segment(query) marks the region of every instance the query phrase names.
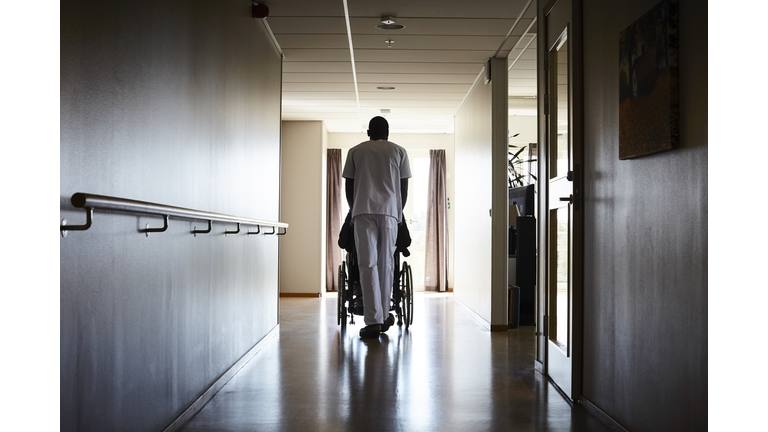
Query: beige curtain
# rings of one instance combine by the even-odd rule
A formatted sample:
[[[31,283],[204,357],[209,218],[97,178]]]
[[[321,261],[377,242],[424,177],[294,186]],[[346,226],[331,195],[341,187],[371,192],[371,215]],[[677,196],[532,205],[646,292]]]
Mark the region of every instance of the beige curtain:
[[[448,237],[446,183],[446,173],[445,150],[430,150],[429,190],[426,227],[425,276],[425,291],[446,291],[448,287]]]
[[[338,291],[338,268],[342,260],[342,249],[338,247],[338,238],[342,222],[342,172],[341,149],[327,149],[327,195],[326,200],[327,206],[326,219],[326,291]]]

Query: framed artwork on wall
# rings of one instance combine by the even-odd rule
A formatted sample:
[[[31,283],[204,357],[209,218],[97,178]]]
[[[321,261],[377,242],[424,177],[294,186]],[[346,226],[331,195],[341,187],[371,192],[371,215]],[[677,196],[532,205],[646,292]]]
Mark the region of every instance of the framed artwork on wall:
[[[619,160],[630,159],[676,148],[679,142],[678,49],[678,13],[677,0],[663,0],[620,33],[619,46]]]

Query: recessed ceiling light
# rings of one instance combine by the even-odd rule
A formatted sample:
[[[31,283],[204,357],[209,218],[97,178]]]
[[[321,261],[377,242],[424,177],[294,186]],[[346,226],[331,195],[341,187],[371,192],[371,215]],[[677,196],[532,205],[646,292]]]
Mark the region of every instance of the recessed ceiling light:
[[[399,30],[405,28],[405,26],[400,24],[395,24],[395,16],[381,16],[381,24],[375,27],[382,30]]]
[[[377,89],[382,90],[392,90],[396,89],[396,87],[388,86],[378,86]]]

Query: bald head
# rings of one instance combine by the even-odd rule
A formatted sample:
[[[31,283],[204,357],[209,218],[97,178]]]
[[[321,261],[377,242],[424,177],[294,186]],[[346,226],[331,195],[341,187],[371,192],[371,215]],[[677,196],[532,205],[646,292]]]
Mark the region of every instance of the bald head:
[[[369,121],[368,135],[372,140],[380,139],[388,139],[388,129],[389,131],[388,123],[386,119],[380,116],[376,116]]]

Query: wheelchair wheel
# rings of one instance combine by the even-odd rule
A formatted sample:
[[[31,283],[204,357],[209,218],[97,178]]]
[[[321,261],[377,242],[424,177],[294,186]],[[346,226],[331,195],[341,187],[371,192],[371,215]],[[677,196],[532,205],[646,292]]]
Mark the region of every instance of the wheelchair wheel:
[[[398,317],[397,325],[401,327],[404,321],[407,325],[408,320],[407,315],[407,310],[406,306],[407,302],[405,298],[406,293],[405,288],[407,277],[406,266],[407,268],[407,263],[403,262],[401,269],[398,275],[398,280],[397,293],[398,303],[397,307]]]
[[[406,265],[406,273],[407,273],[404,297],[405,305],[407,311],[406,330],[413,322],[413,280],[411,267]]]
[[[407,329],[408,329],[413,320],[412,315],[412,274],[410,266],[404,262],[401,273],[402,307],[401,305],[402,315],[402,319]]]
[[[339,268],[339,279],[337,301],[337,324],[341,325],[343,329],[346,324],[346,309],[345,305],[346,295],[346,282],[345,262],[342,262]]]

